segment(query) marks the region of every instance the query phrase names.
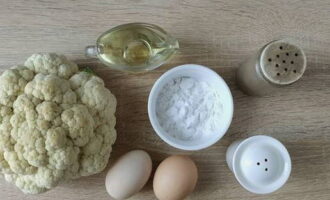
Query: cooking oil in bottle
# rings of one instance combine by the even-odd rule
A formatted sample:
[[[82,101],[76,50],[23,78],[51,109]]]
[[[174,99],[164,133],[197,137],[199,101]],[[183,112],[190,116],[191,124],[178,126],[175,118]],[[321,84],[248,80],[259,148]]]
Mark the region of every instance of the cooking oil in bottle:
[[[179,46],[178,41],[156,25],[141,23],[132,23],[118,26],[104,33],[98,38],[96,46],[90,46],[86,48],[86,54],[90,56],[96,55],[104,64],[112,68],[127,71],[137,72],[154,69],[164,63],[178,50]]]

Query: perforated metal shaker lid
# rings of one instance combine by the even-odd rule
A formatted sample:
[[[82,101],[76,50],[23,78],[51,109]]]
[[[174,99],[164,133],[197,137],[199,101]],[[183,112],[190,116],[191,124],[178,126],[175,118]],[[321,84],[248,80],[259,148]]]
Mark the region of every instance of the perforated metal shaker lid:
[[[262,51],[260,55],[260,61],[259,59],[260,69],[265,79],[271,83],[276,85],[283,86],[291,84],[295,82],[300,79],[304,72],[306,68],[306,57],[302,49],[294,44],[290,43],[286,40],[278,40],[270,43],[265,46]]]

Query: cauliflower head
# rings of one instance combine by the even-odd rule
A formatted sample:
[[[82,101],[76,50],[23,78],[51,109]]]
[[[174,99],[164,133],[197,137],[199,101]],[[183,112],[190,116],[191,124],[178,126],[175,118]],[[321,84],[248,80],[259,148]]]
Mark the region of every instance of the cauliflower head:
[[[115,121],[116,98],[104,85],[103,80],[96,76],[86,72],[79,71],[77,65],[64,57],[54,54],[34,54],[25,61],[24,66],[16,66],[3,72],[0,78],[0,174],[3,174],[6,180],[14,184],[25,193],[35,194],[43,192],[52,188],[62,181],[90,175],[101,172],[106,166],[114,143],[116,139]]]

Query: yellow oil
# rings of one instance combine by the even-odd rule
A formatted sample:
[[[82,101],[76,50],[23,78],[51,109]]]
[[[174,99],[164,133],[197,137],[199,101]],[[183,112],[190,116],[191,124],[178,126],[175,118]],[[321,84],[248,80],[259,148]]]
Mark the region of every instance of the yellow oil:
[[[109,66],[119,69],[129,71],[142,71],[155,68],[159,66],[169,59],[176,51],[179,47],[178,41],[169,35],[162,29],[155,25],[139,23],[132,24],[127,24],[116,27],[101,35],[97,41],[97,46],[98,56],[102,62]]]

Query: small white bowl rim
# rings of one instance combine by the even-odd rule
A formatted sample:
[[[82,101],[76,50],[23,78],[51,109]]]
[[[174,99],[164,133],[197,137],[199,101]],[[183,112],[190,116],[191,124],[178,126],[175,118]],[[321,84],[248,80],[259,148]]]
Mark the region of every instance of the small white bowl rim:
[[[211,146],[220,140],[225,134],[228,130],[232,121],[234,110],[234,106],[232,94],[227,84],[221,76],[217,73],[208,67],[196,64],[183,64],[185,65],[180,65],[169,70],[160,76],[154,84],[149,95],[148,100],[148,113],[149,119],[153,128],[158,136],[164,141],[171,146],[183,150],[194,151],[204,149]],[[228,94],[228,108],[230,112],[230,115],[226,116],[227,121],[224,125],[224,131],[218,133],[218,136],[213,139],[198,145],[193,145],[195,146],[189,145],[190,146],[178,144],[167,139],[165,135],[166,135],[161,128],[156,125],[157,116],[152,113],[151,102],[157,100],[155,94],[159,88],[159,85],[162,81],[166,77],[180,70],[186,70],[190,69],[207,71],[214,75],[220,81],[222,85],[225,89]]]
[[[285,146],[278,140],[272,137],[265,135],[257,135],[248,138],[242,141],[237,147],[233,155],[232,164],[233,168],[233,172],[236,178],[241,185],[247,190],[253,193],[260,194],[268,194],[273,192],[279,189],[286,183],[290,176],[291,172],[291,167],[292,167],[290,155]],[[242,178],[237,175],[237,170],[238,165],[236,165],[236,157],[241,148],[247,143],[251,141],[252,140],[272,140],[280,145],[277,145],[280,147],[279,151],[283,154],[284,160],[287,163],[288,167],[287,171],[284,171],[284,172],[280,178],[282,178],[282,182],[278,182],[277,187],[276,187],[269,189],[254,190],[250,185],[246,185],[242,180]]]

